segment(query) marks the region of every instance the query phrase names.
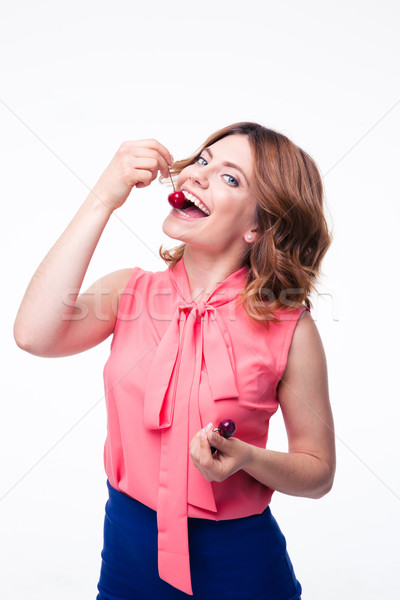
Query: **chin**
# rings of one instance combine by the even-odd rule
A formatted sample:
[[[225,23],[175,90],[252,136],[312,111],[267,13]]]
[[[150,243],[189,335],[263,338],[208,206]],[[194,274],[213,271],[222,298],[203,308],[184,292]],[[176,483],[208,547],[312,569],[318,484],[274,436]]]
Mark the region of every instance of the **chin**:
[[[184,241],[176,234],[174,234],[174,226],[170,227],[168,222],[168,216],[164,221],[162,225],[162,232],[170,238],[173,239],[180,241]]]

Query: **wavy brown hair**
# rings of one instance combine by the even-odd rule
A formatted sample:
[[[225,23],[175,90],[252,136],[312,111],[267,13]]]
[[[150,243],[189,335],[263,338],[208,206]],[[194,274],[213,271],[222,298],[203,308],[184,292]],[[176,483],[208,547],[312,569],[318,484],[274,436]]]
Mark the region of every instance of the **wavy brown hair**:
[[[252,122],[241,122],[226,127],[210,135],[198,151],[189,158],[174,162],[170,172],[176,176],[186,167],[194,163],[203,149],[228,136],[237,134],[247,136],[254,157],[254,182],[258,239],[249,246],[242,260],[242,266],[248,265],[249,269],[245,285],[239,299],[250,318],[269,328],[269,321],[280,321],[274,314],[278,309],[292,310],[304,304],[311,309],[310,292],[315,289],[321,263],[332,241],[324,214],[324,194],[322,180],[316,164],[310,156],[281,133]],[[184,255],[185,243],[168,250],[162,250],[162,244],[158,250],[161,257],[172,269]]]

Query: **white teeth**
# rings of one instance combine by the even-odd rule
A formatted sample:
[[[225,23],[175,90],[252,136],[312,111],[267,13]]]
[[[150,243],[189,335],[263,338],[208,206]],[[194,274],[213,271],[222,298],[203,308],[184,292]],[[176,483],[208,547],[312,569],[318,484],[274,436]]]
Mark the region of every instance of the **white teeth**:
[[[187,215],[181,210],[177,208],[175,208],[176,211],[182,215],[187,218],[189,218],[189,216]]]
[[[208,216],[211,214],[209,210],[199,199],[194,196],[189,192],[185,190],[183,190],[186,199],[193,203]]]

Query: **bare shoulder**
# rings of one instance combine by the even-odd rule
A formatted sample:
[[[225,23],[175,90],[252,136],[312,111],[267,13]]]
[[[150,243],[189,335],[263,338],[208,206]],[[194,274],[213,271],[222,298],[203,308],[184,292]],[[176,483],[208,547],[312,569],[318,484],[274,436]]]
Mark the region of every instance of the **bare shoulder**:
[[[326,364],[326,359],[323,344],[317,327],[309,311],[305,310],[300,316],[294,331],[287,362],[285,373],[287,375],[288,371],[295,370],[307,367],[308,368],[320,369]]]
[[[133,272],[133,268],[126,268],[111,272],[101,277],[93,283],[78,297],[75,310],[81,310],[84,305],[91,311],[97,309],[100,304],[103,312],[105,312],[112,323],[115,322],[115,317],[117,313],[120,297],[124,290]]]
[[[109,273],[103,276],[99,281],[100,281],[117,289],[125,288],[133,272],[133,268],[124,268]]]
[[[325,353],[322,341],[316,325],[309,311],[304,311],[297,322],[289,351],[285,370],[278,385],[278,397],[283,412],[290,413],[296,406],[301,408],[302,402],[298,403],[300,397],[306,404],[324,406],[324,411],[328,416],[329,410],[329,404],[328,373]]]
[[[299,387],[306,388],[319,386],[319,391],[325,395],[327,394],[328,380],[326,357],[322,341],[316,325],[309,311],[305,310],[300,316],[296,325],[289,350],[286,366],[281,379],[278,385],[278,391],[282,402],[286,396],[290,395],[290,388]]]
[[[91,291],[104,292],[110,292],[118,296],[122,293],[126,286],[133,272],[133,268],[124,268],[109,273],[103,276],[93,283],[90,287],[86,292],[87,293]]]

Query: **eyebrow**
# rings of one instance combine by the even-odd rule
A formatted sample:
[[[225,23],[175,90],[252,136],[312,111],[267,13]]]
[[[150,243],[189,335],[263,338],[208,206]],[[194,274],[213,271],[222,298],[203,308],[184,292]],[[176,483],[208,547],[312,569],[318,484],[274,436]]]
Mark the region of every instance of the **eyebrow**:
[[[244,172],[241,167],[234,163],[228,161],[224,161],[226,162],[223,162],[223,166],[226,166],[231,167],[239,171],[242,175],[245,180],[248,187],[249,187],[249,183]],[[210,156],[212,160],[213,156],[211,150],[207,147],[203,149],[203,153],[205,150]]]

